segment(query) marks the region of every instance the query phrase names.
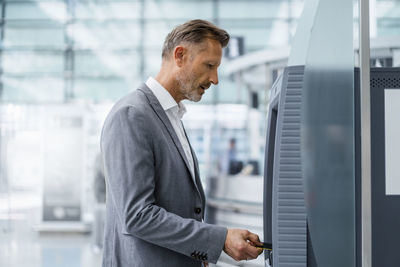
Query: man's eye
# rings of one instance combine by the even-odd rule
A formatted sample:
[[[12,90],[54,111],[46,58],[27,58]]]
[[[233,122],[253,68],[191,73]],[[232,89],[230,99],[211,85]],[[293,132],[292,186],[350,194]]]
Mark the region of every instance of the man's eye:
[[[213,68],[214,65],[212,64],[208,64],[209,69],[210,68]]]

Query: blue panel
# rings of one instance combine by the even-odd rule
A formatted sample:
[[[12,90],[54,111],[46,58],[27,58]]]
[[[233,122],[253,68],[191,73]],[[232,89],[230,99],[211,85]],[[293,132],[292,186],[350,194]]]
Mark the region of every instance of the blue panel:
[[[301,135],[303,180],[305,184],[306,203],[309,235],[308,252],[310,256],[308,260],[318,266],[326,267],[333,266],[355,266],[355,194],[354,175],[355,171],[354,152],[354,69],[353,46],[353,1],[343,0],[334,1],[328,0],[320,0],[311,33],[305,69],[302,114],[302,124]]]

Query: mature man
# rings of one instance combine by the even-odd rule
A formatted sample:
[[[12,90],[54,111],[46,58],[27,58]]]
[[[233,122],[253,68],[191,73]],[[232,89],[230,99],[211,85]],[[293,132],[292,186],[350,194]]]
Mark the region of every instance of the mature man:
[[[245,230],[232,229],[204,223],[205,195],[200,181],[197,158],[188,141],[181,119],[186,110],[181,100],[199,101],[210,85],[218,83],[218,69],[222,55],[222,48],[226,46],[230,38],[227,32],[206,21],[200,20],[192,20],[177,27],[166,37],[162,54],[162,66],[156,78],[150,78],[135,91],[121,99],[112,109],[105,122],[102,133],[101,146],[104,161],[107,186],[107,211],[103,263],[103,267],[169,267],[185,267],[207,265],[207,262],[216,263],[223,250],[236,260],[255,259],[262,251],[252,245],[259,244],[258,236]]]

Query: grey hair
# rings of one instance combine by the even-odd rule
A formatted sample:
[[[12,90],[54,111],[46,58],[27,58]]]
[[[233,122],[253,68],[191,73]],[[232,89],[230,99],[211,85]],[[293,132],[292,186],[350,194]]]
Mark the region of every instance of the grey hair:
[[[208,39],[212,39],[218,41],[222,47],[226,47],[230,39],[230,35],[224,30],[216,26],[210,22],[204,20],[196,19],[184,23],[174,28],[167,36],[164,43],[162,53],[162,58],[166,59],[177,45],[184,43],[195,44],[199,44]]]

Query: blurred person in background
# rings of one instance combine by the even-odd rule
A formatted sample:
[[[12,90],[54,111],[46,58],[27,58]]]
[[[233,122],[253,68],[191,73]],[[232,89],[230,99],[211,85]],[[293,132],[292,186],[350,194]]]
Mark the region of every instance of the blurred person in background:
[[[197,102],[211,85],[219,83],[217,70],[221,62],[222,48],[226,46],[230,38],[227,32],[204,20],[192,20],[178,26],[167,35],[163,48],[161,69],[155,78],[151,77],[135,91],[119,100],[112,109],[105,122],[102,133],[101,146],[104,163],[107,188],[106,219],[103,267],[158,267],[174,267],[207,266],[209,262],[216,263],[223,250],[236,260],[255,259],[263,251],[253,245],[261,245],[257,235],[246,230],[230,229],[220,226],[204,223],[205,197],[199,175],[198,162],[187,138],[181,119],[186,110],[181,101],[185,99]]]
[[[239,160],[238,159],[237,155],[236,140],[235,138],[230,138],[229,142],[229,146],[227,150],[223,156],[222,157],[222,165],[221,170],[223,175],[234,175],[238,174],[242,170],[243,164],[243,162]]]

